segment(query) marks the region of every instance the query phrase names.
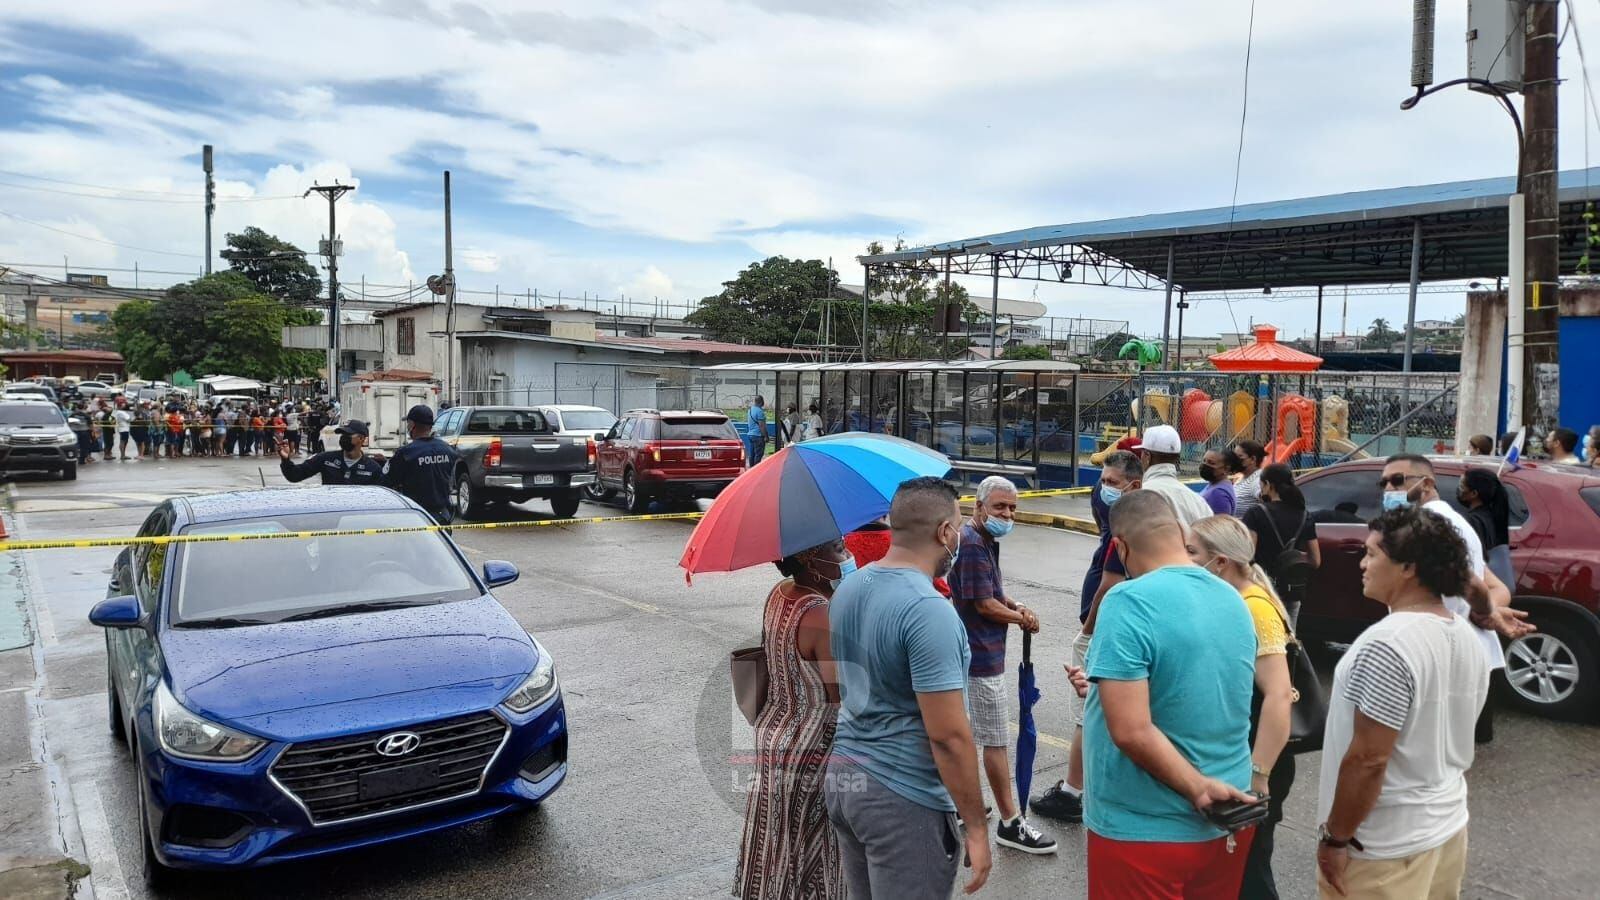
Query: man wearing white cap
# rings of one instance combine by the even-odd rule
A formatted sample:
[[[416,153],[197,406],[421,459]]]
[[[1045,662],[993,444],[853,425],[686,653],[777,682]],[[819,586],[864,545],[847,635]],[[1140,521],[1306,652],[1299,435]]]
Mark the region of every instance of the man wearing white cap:
[[[1156,425],[1145,430],[1140,443],[1130,449],[1140,454],[1145,468],[1142,483],[1143,489],[1159,493],[1171,503],[1179,520],[1186,528],[1196,522],[1213,514],[1208,504],[1194,491],[1177,478],[1177,467],[1182,451],[1181,439],[1176,429],[1169,425]]]

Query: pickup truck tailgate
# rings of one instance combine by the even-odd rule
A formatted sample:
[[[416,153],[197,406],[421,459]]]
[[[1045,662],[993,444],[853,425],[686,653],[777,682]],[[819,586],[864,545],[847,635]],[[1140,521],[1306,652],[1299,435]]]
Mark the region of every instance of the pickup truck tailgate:
[[[501,448],[501,464],[491,470],[497,474],[540,473],[577,473],[590,471],[588,439],[583,437],[552,435],[520,435],[508,434],[499,436]]]

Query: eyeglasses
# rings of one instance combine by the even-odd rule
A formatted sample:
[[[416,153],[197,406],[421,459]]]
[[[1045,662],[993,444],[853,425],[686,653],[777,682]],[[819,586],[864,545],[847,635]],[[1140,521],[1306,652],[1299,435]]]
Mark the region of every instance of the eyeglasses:
[[[1421,479],[1428,476],[1422,475],[1410,475],[1397,474],[1385,477],[1380,477],[1377,484],[1380,490],[1392,487],[1397,488],[1403,487],[1408,481]]]

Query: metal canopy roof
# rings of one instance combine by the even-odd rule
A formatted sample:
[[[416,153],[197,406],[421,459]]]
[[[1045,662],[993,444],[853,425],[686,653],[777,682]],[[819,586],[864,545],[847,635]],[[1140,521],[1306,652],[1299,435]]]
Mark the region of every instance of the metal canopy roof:
[[[1316,285],[1392,284],[1408,281],[1414,222],[1422,225],[1421,279],[1427,281],[1497,277],[1508,270],[1506,198],[1514,189],[1514,178],[1506,177],[1366,191],[1226,207],[1025,229],[858,258],[863,266],[938,271],[947,255],[957,274],[991,274],[996,266],[1004,277],[1149,289],[1164,288],[1170,250],[1174,286],[1190,292]],[[1583,202],[1600,192],[1600,167],[1559,173],[1563,273],[1573,271],[1584,250]]]
[[[1074,363],[1038,360],[1013,360],[1002,359],[951,362],[927,361],[848,362],[838,363],[734,363],[703,367],[703,371],[818,372],[823,371],[954,371],[977,372],[1078,372],[1081,367]]]

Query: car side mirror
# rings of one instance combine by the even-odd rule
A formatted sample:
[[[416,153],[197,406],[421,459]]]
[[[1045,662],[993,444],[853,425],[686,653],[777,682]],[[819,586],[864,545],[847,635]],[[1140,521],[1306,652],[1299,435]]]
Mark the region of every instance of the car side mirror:
[[[518,580],[520,573],[516,565],[510,562],[497,560],[488,560],[483,565],[483,578],[489,588],[495,588],[513,583]]]
[[[142,627],[143,612],[137,597],[130,595],[120,595],[105,599],[94,606],[88,616],[90,622],[98,627],[125,629]]]

